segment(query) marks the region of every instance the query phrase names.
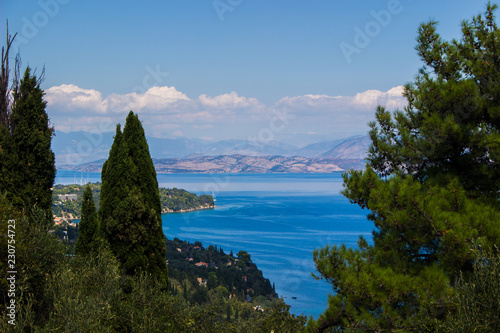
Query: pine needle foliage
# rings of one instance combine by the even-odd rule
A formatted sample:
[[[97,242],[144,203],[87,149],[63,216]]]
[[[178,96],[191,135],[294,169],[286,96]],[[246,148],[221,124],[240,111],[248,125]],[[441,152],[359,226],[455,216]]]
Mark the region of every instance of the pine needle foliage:
[[[497,6],[489,3],[485,13],[462,23],[462,36],[460,40],[444,41],[437,32],[437,23],[433,21],[420,25],[416,49],[424,65],[414,82],[406,85],[404,93],[408,103],[404,109],[391,112],[380,106],[376,109],[376,122],[370,123],[371,144],[366,170],[349,172],[343,175],[345,188],[343,194],[353,203],[370,210],[369,219],[374,222],[373,245],[361,238],[357,250],[343,246],[328,246],[313,253],[319,273],[318,278],[324,278],[332,284],[336,295],[330,297],[327,311],[316,321],[310,321],[309,330],[324,331],[435,331],[450,312],[456,308],[454,288],[460,274],[467,278],[473,270],[475,259],[471,247],[478,241],[490,252],[500,241],[500,55],[500,34],[494,14]]]

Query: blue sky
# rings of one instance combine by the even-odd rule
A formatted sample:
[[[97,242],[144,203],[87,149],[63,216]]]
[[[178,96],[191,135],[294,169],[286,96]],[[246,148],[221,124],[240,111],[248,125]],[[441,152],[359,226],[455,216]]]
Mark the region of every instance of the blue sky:
[[[0,2],[0,22],[8,18],[10,32],[18,32],[17,45],[24,64],[40,69],[45,65],[46,77],[42,87],[47,91],[48,112],[57,130],[68,132],[77,130],[100,131],[111,130],[116,122],[123,122],[129,108],[139,113],[149,136],[201,138],[210,140],[259,138],[263,140],[275,139],[300,145],[324,139],[366,133],[368,121],[372,120],[376,103],[393,108],[404,106],[399,87],[412,80],[421,64],[414,50],[416,34],[419,24],[432,18],[439,22],[439,31],[445,39],[460,38],[460,22],[484,11],[487,1],[470,1],[387,0],[383,1],[297,0],[229,0],[87,1],[67,0],[14,1]],[[0,35],[4,42],[5,24],[0,25]]]

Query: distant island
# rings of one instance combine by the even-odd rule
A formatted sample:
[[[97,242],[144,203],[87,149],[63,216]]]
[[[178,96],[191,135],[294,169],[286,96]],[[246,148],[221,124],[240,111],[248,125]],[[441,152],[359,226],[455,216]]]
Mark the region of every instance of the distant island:
[[[223,155],[217,156],[198,156],[180,159],[176,158],[157,159],[153,159],[154,165],[157,173],[269,173],[329,173],[342,171],[346,171],[352,169],[364,169],[366,163],[364,159],[354,158],[353,159],[321,158],[270,156]],[[101,172],[104,160],[100,160],[92,162],[76,165],[62,165],[59,170],[87,172]]]
[[[181,189],[174,188],[170,189],[164,188],[159,188],[162,213],[180,213],[206,209],[212,209],[215,207],[212,195],[197,195]],[[80,219],[81,215],[81,204],[84,186],[73,184],[71,185],[57,185],[53,188],[52,197],[52,210],[56,224],[65,221],[70,221]],[[99,206],[99,200],[101,189],[101,183],[92,183],[88,185],[91,187],[94,201],[97,207]]]
[[[365,135],[314,143],[300,148],[295,146],[276,141],[256,144],[245,140],[227,140],[211,143],[205,143],[184,139],[161,139],[152,137],[148,138],[151,154],[157,173],[327,173],[345,171],[352,169],[364,170],[371,140],[369,136]],[[61,170],[89,172],[100,172],[111,145],[113,133],[103,133],[99,148],[88,154],[73,154],[69,152],[79,151],[74,143],[86,143],[90,134],[83,132],[65,133],[59,131],[54,140],[57,169]]]

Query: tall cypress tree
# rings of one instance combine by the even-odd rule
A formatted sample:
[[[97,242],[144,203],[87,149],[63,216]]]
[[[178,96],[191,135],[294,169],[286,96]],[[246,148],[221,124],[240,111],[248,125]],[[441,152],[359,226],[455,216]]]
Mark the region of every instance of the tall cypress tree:
[[[79,229],[79,236],[75,248],[76,253],[80,255],[86,255],[96,251],[98,246],[98,228],[97,215],[94,201],[92,195],[92,191],[89,185],[87,185],[84,190],[81,209],[81,219],[78,225]]]
[[[131,174],[135,171],[130,159],[124,146],[123,135],[121,131],[121,126],[117,124],[116,132],[112,146],[108,158],[103,165],[101,175],[102,185],[101,189],[99,215],[101,233],[105,239],[109,239],[112,235],[112,229],[114,225],[115,212],[119,203],[127,197],[129,190],[127,189],[131,180]]]
[[[9,114],[10,126],[8,130],[3,126],[2,133],[2,174],[0,188],[8,191],[9,198],[18,209],[36,206],[46,211],[47,216],[51,218],[52,188],[55,176],[55,158],[51,148],[51,142],[53,134],[53,129],[50,125],[49,119],[45,109],[46,103],[43,99],[44,92],[40,87],[40,80],[33,74],[28,66],[17,90],[14,94],[14,101],[11,114]]]
[[[142,126],[137,116],[130,112],[127,118],[123,133],[118,125],[108,160],[104,164],[102,172],[102,183],[99,215],[103,234],[127,274],[135,274],[140,271],[147,271],[166,284],[165,239],[161,226],[161,205],[156,174]]]
[[[126,142],[130,157],[136,168],[136,174],[134,179],[149,208],[154,209],[157,213],[158,220],[161,218],[161,203],[159,193],[156,170],[155,170],[153,162],[151,158],[148,145],[142,125],[137,115],[130,112],[126,119],[126,124],[123,131],[123,137],[125,142]]]

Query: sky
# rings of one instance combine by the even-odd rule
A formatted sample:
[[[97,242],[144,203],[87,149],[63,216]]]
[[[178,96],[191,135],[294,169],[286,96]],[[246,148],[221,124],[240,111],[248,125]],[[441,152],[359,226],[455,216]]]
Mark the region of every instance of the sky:
[[[167,0],[134,1],[53,0],[28,1],[0,0],[0,35],[5,46],[7,18],[10,33],[17,33],[15,47],[23,61],[23,67],[29,65],[39,73],[45,68],[44,88],[48,114],[57,131],[68,131],[113,132],[117,123],[123,123],[130,109],[139,114],[147,135],[155,137],[202,139],[212,141],[232,139],[257,140],[263,143],[275,140],[301,146],[315,142],[368,133],[367,123],[374,120],[376,105],[382,105],[392,110],[405,107],[402,85],[412,81],[422,65],[414,49],[419,25],[432,19],[439,22],[438,31],[444,39],[460,38],[460,23],[485,10],[487,0],[367,0],[363,1],[319,0]]]

